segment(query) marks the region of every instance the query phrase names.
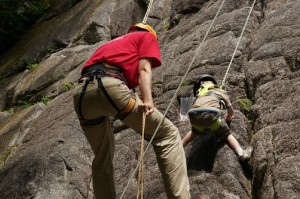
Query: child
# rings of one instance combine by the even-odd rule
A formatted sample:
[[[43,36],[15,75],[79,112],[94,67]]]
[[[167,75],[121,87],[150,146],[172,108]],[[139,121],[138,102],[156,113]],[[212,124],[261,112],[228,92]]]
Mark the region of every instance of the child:
[[[251,146],[243,150],[235,137],[231,134],[229,129],[234,110],[233,109],[229,97],[225,91],[221,89],[217,86],[217,82],[212,76],[208,75],[204,75],[199,78],[194,85],[194,95],[196,99],[189,113],[190,122],[192,126],[192,131],[189,131],[184,137],[182,141],[184,146],[185,146],[195,138],[198,134],[202,133],[207,130],[212,132],[220,139],[226,139],[229,145],[235,152],[238,156],[240,160],[246,160],[250,158],[253,150]],[[222,106],[227,109],[227,114],[225,118],[221,117],[221,112]]]

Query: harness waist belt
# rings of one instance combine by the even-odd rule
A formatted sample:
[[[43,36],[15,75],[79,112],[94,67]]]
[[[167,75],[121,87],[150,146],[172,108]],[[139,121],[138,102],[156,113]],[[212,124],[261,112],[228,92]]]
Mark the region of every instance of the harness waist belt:
[[[85,76],[95,75],[95,74],[100,72],[104,72],[108,73],[121,75],[122,73],[121,69],[117,67],[104,63],[98,63],[89,67],[83,71],[82,72],[82,76],[80,77],[87,77]]]

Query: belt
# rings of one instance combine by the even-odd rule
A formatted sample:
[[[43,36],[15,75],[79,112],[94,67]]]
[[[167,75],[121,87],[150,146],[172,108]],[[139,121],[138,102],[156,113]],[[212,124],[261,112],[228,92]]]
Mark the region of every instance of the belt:
[[[82,72],[81,78],[77,81],[80,83],[82,83],[84,79],[84,78],[88,77],[90,80],[94,78],[95,77],[98,79],[102,77],[113,77],[119,79],[125,83],[127,85],[129,84],[123,75],[123,74],[122,70],[118,67],[110,65],[106,63],[97,63],[89,67],[83,71]]]
[[[218,118],[214,123],[208,126],[203,126],[193,125],[192,123],[192,127],[197,130],[201,132],[204,132],[204,130],[209,129],[214,132],[215,131],[220,127],[222,122],[221,119],[222,118]]]
[[[121,69],[115,66],[110,65],[105,63],[99,63],[92,65],[87,68],[83,71],[82,72],[81,77],[85,77],[90,75],[91,74],[96,73],[101,71],[113,74],[122,74],[122,73]]]

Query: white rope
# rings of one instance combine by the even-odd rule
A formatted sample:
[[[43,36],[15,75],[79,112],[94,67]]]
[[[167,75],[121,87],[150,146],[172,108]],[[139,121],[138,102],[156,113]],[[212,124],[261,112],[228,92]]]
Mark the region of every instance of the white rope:
[[[146,24],[147,18],[148,20],[148,16],[149,14],[154,0],[150,0],[147,10],[142,23]]]
[[[183,83],[183,82],[191,68],[195,59],[199,52],[199,51],[203,44],[206,38],[220,11],[224,4],[225,0],[223,0],[217,12],[204,37],[202,41],[196,50],[196,52],[191,62],[182,79],[173,96],[164,114],[162,119],[160,120],[159,124],[156,129],[144,152],[144,156],[151,144],[156,134],[168,112],[173,102],[176,97],[177,93],[178,93],[180,88]],[[128,188],[129,184],[133,178],[137,170],[138,169],[142,159],[144,158],[142,157],[140,157],[139,161],[135,169],[126,186],[120,198],[121,199],[122,199],[125,193]]]
[[[224,76],[224,78],[221,84],[221,88],[223,88],[225,86],[225,82],[230,68],[234,58],[236,52],[240,42],[243,35],[248,22],[253,9],[255,4],[256,0],[254,0],[251,8],[250,9],[250,10],[245,23],[241,33],[238,41],[234,51],[232,55],[231,59],[226,72]]]

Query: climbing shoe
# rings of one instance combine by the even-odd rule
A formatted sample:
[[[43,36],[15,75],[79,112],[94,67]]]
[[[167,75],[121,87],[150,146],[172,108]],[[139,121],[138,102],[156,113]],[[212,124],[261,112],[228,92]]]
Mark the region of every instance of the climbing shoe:
[[[239,159],[243,161],[246,160],[248,160],[251,156],[253,151],[253,147],[251,146],[247,147],[244,151],[243,149],[243,155],[239,156]]]

